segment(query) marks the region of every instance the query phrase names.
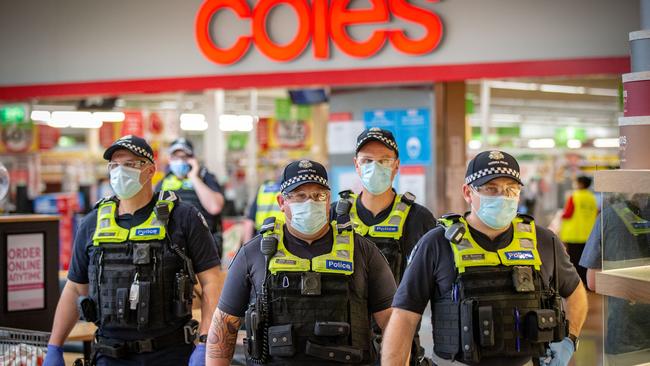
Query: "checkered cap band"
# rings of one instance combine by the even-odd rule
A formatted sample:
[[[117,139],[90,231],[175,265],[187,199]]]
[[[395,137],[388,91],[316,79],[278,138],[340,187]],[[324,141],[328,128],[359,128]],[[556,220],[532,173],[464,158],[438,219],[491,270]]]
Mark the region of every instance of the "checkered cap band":
[[[360,146],[364,144],[368,139],[378,140],[390,147],[396,151],[398,151],[398,149],[397,145],[394,140],[392,140],[386,137],[380,133],[374,133],[371,131],[362,139],[357,143],[356,149],[359,150]]]
[[[480,178],[487,176],[499,174],[506,174],[511,176],[519,180],[520,178],[520,173],[512,168],[502,167],[492,167],[483,169],[470,175],[465,178],[465,184],[469,184]]]
[[[153,156],[151,153],[147,152],[147,150],[139,146],[133,144],[127,141],[123,141],[117,140],[114,145],[122,146],[123,147],[150,160],[152,163],[154,160]]]
[[[302,174],[293,177],[289,179],[281,184],[280,191],[284,191],[288,187],[296,183],[303,182],[303,181],[308,182],[315,182],[325,186],[329,187],[328,183],[326,179],[319,175],[313,174]]]

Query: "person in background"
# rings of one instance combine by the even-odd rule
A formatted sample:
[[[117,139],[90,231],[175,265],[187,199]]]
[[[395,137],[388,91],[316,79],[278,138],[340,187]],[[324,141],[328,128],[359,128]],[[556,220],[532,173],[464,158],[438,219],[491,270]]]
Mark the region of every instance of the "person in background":
[[[220,213],[224,207],[225,202],[222,190],[214,175],[204,167],[200,166],[195,156],[192,143],[183,137],[173,141],[168,149],[169,157],[168,172],[160,183],[156,186],[156,190],[172,191],[176,193],[182,201],[189,203],[198,209],[206,219],[220,255],[222,255],[222,221]]]
[[[358,196],[350,191],[344,191],[339,194],[342,200],[349,200],[351,207],[350,216],[356,233],[370,239],[381,251],[388,261],[397,284],[401,281],[407,263],[407,259],[418,240],[436,225],[435,219],[428,209],[414,202],[416,197],[409,192],[398,195],[392,187],[393,181],[398,172],[400,163],[397,143],[391,132],[377,127],[373,127],[362,132],[357,138],[354,165],[364,188]],[[426,365],[429,361],[424,358],[425,351],[419,344],[419,336],[416,334],[412,348],[410,365]],[[335,219],[337,203],[333,203],[331,211],[331,219]],[[379,334],[380,330],[374,329]]]
[[[597,273],[603,269],[603,262],[609,263],[609,269],[616,268],[617,263],[633,263],[640,260],[646,263],[650,255],[650,195],[638,193],[621,195],[606,203],[603,210],[598,217],[585,245],[579,264],[587,269],[587,285],[592,291],[597,291],[595,278]],[[611,365],[630,363],[616,359],[622,354],[650,349],[650,305],[612,296],[607,296],[607,317],[606,322],[605,353]]]
[[[463,215],[453,214],[443,216],[439,221],[440,225],[423,236],[416,245],[393,301],[393,312],[382,343],[382,366],[404,365],[409,353],[412,337],[427,305],[431,303],[434,352],[440,359],[436,363],[462,362],[474,365],[522,366],[538,356],[542,365],[567,366],[578,346],[578,337],[587,314],[588,306],[586,292],[560,241],[549,230],[536,225],[532,217],[516,214],[521,188],[519,164],[514,157],[502,151],[494,150],[482,152],[469,162],[461,194],[472,210]],[[568,329],[564,320],[562,297],[566,302]]]
[[[592,230],[598,214],[598,204],[595,196],[589,189],[592,179],[585,176],[579,176],[576,180],[575,189],[566,202],[562,216],[559,237],[565,245],[572,263],[580,276],[583,283],[587,283],[587,268],[578,265],[583,252],[585,244]]]
[[[116,196],[102,198],[81,222],[74,241],[74,250],[67,281],[57,305],[44,366],[64,366],[62,345],[80,317],[98,325],[93,349],[96,365],[184,365],[199,366],[205,364],[205,343],[207,332],[220,292],[220,259],[214,245],[205,245],[214,242],[205,220],[200,212],[189,204],[179,201],[173,192],[153,193],[151,179],[156,171],[152,150],[148,143],[140,137],[128,135],[117,140],[105,151],[103,157],[107,160],[111,186]],[[200,326],[192,317],[192,288],[197,278],[203,289]],[[195,347],[197,335],[200,343]]]
[[[208,336],[207,365],[230,365],[236,345],[237,334],[243,318],[246,325],[246,356],[248,365],[331,365],[335,364],[372,365],[377,358],[377,351],[372,343],[370,321],[371,317],[383,328],[390,317],[390,304],[396,287],[393,276],[385,259],[373,243],[353,231],[346,212],[331,223],[329,213],[331,196],[326,169],[316,161],[302,160],[291,163],[285,167],[277,201],[284,214],[282,218],[268,217],[262,228],[262,235],[258,235],[240,249],[231,266]]]
[[[281,218],[283,214],[277,202],[277,197],[280,193],[280,185],[277,181],[268,180],[261,185],[258,190],[256,195],[249,208],[248,213],[244,221],[242,239],[243,243],[249,242],[251,238],[259,232],[265,219],[271,216]]]

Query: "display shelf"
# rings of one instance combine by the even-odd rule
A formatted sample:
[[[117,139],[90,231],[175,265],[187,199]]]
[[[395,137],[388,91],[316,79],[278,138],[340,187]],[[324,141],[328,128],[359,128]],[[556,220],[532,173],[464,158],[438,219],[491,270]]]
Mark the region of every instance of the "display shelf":
[[[640,266],[616,269],[600,272],[596,274],[596,291],[602,295],[618,297],[626,299],[630,301],[639,302],[650,304],[650,264],[644,266]]]

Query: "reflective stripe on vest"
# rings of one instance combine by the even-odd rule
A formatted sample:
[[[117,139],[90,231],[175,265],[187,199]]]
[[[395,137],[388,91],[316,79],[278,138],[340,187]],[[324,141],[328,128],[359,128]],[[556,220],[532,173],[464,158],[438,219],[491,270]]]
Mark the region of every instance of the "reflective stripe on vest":
[[[574,209],[572,216],[568,219],[563,219],[561,224],[560,235],[560,239],[566,243],[586,243],[597,217],[598,211],[597,201],[593,193],[585,189],[581,189],[572,192],[572,198]]]
[[[353,223],[355,232],[356,232],[360,235],[365,236],[384,238],[390,238],[398,240],[402,237],[404,225],[411,207],[412,206],[401,201],[402,195],[400,194],[396,194],[391,211],[387,218],[378,224],[370,226],[366,225],[359,217],[357,211],[357,204],[358,196],[354,194],[350,194],[350,198],[352,199],[352,206],[350,210],[350,218]]]
[[[280,194],[278,185],[274,183],[272,184],[263,184],[258,191],[256,203],[257,208],[255,218],[255,227],[257,231],[259,231],[265,219],[269,217],[283,218],[285,214],[281,211],[277,201],[277,195]]]
[[[472,237],[465,219],[460,216],[459,221],[465,225],[465,233],[460,243],[456,244],[450,243],[454,255],[454,259],[456,267],[460,273],[464,273],[466,267],[503,265],[508,266],[534,266],[535,270],[540,270],[541,262],[540,256],[537,249],[536,233],[534,221],[527,223],[523,221],[520,217],[516,217],[512,222],[514,230],[513,238],[510,244],[504,248],[500,249],[495,252],[487,251],[480,246]]]
[[[154,212],[152,212],[147,220],[141,224],[130,229],[126,229],[119,226],[116,221],[116,216],[117,206],[116,202],[110,200],[100,204],[97,213],[97,220],[95,232],[93,236],[93,245],[97,246],[103,243],[119,243],[127,241],[144,241],[161,240],[165,238],[166,234],[166,229],[164,224],[158,221]],[[161,202],[167,204],[169,208],[170,213],[175,205],[172,201],[164,200],[159,200],[157,204]]]
[[[630,233],[635,236],[646,234],[650,233],[650,221],[644,219],[633,213],[625,203],[619,202],[612,205],[613,208],[616,213],[623,222]]]
[[[268,231],[263,234],[266,237],[271,236],[276,238],[278,242],[277,250],[269,264],[269,269],[271,273],[275,275],[279,272],[303,272],[312,271],[316,272],[349,275],[353,274],[354,270],[354,235],[353,231],[349,230],[339,234],[335,224],[331,224],[333,229],[334,239],[332,249],[329,253],[309,259],[301,258],[294,255],[288,251],[283,242],[283,228],[284,222],[280,219],[276,219],[273,231]]]

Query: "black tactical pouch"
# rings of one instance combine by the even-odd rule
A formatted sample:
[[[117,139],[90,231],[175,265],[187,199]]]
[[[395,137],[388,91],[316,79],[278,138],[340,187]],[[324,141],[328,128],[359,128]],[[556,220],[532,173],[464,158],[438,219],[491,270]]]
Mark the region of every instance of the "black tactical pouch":
[[[149,309],[151,289],[150,282],[146,281],[141,281],[139,284],[139,291],[137,313],[137,318],[138,330],[142,330],[147,328],[149,324]]]
[[[259,312],[257,309],[255,304],[250,304],[245,313],[245,319],[246,337],[244,340],[244,345],[248,356],[255,359],[261,359],[262,355],[262,344],[263,340],[261,335],[262,320]]]
[[[295,353],[295,347],[293,341],[292,323],[285,325],[273,326],[268,328],[268,334],[269,354],[274,357],[292,357]]]
[[[460,308],[461,342],[461,348],[463,356],[463,361],[473,363],[478,363],[480,360],[477,344],[475,343],[474,332],[474,312],[476,301],[469,299],[461,300]]]
[[[90,298],[85,296],[80,296],[77,301],[77,306],[81,319],[90,322],[96,323],[98,320],[97,309],[97,305],[94,300]]]
[[[539,310],[530,311],[525,317],[524,332],[526,338],[533,343],[552,342],[554,337],[554,331],[558,324],[558,320],[554,310],[550,309],[537,309]]]
[[[460,350],[460,344],[459,323],[460,319],[459,314],[459,303],[449,300],[432,303],[433,309],[432,314],[433,318],[434,338],[434,353],[440,357],[446,359],[453,359]]]
[[[341,363],[360,363],[363,359],[363,352],[359,349],[347,346],[324,346],[308,341],[306,343],[305,354],[321,359]]]
[[[182,271],[175,274],[174,291],[174,315],[178,317],[184,317],[191,314],[192,302],[192,296],[193,286],[190,277]]]
[[[345,322],[316,322],[314,325],[314,336],[337,337],[347,337],[350,332],[350,324]]]

